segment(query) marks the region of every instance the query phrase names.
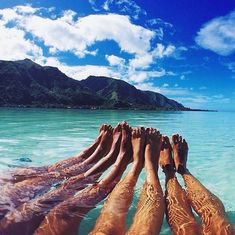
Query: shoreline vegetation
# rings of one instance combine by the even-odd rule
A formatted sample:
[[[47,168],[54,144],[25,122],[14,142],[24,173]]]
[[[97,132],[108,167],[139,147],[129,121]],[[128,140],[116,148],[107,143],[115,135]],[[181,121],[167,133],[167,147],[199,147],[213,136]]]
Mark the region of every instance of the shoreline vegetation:
[[[176,101],[156,92],[139,90],[134,86],[120,79],[116,79],[102,76],[90,76],[83,80],[75,80],[62,73],[58,68],[49,66],[42,66],[28,59],[16,61],[6,61],[0,60],[0,107],[35,108],[58,108],[73,109],[128,110],[145,110],[168,111],[216,111],[214,110],[191,109]]]
[[[5,104],[7,105],[0,105],[0,108],[10,108],[29,109],[33,108],[40,109],[69,109],[88,110],[125,110],[129,111],[128,110],[134,111],[134,110],[153,111],[182,111],[201,112],[218,112],[218,110],[200,109],[195,109],[187,108],[183,109],[163,108],[156,108],[152,107],[146,108],[130,108],[114,107],[88,106],[76,106],[70,107],[72,106],[54,105],[9,105]]]

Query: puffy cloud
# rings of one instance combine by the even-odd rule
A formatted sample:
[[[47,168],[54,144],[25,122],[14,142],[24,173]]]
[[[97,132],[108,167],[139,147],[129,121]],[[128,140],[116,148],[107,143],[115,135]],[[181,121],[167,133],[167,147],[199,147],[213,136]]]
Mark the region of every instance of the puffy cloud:
[[[39,10],[41,9],[39,8],[33,8],[32,6],[28,5],[22,5],[18,6],[15,6],[14,8],[16,12],[21,13],[28,14],[32,14],[38,11]]]
[[[121,78],[119,73],[108,66],[97,66],[93,65],[75,66],[69,66],[66,65],[58,67],[64,72],[64,73],[73,78],[79,80],[84,79],[91,75],[99,76],[103,76],[112,77],[118,79],[120,79]]]
[[[135,69],[140,68],[148,68],[151,63],[152,65],[153,61],[153,57],[150,53],[148,54],[147,54],[143,56],[137,56],[133,59],[130,60],[130,66]]]
[[[160,44],[158,43],[155,49],[143,55],[136,55],[136,57],[135,58],[130,60],[130,66],[134,69],[143,68],[147,68],[157,59],[165,57],[172,55],[175,50],[175,46],[171,45],[165,46],[162,44]]]
[[[158,58],[162,58],[166,56],[170,56],[175,50],[175,46],[171,45],[170,45],[166,47],[163,45],[158,43],[156,49],[152,52],[153,56]]]
[[[114,40],[120,46],[121,50],[130,53],[139,54],[143,54],[150,50],[151,46],[150,43],[151,39],[155,36],[154,32],[144,28],[144,27],[132,24],[127,16],[120,15],[114,14],[108,14],[106,15],[92,15],[82,18],[78,21],[76,25],[79,29],[85,39],[87,45],[91,45],[96,41],[110,40]],[[109,25],[109,27],[106,26]]]
[[[51,52],[62,51],[71,52],[80,57],[82,57],[91,52],[87,49],[98,41],[111,40],[115,41],[119,46],[122,51],[135,54],[143,54],[149,51],[151,47],[150,41],[154,38],[155,34],[154,32],[143,27],[131,23],[130,19],[127,16],[114,14],[98,15],[90,15],[74,20],[76,13],[70,10],[69,11],[65,11],[62,17],[54,19],[44,17],[40,15],[32,14],[28,9],[26,17],[20,10],[19,12],[16,7],[12,9],[4,9],[0,11],[0,15],[6,24],[11,21],[14,21],[18,28],[22,29],[43,41],[45,45],[49,47]]]
[[[122,58],[114,55],[106,55],[106,59],[107,59],[111,67],[112,66],[124,66],[125,62],[125,59]]]
[[[76,79],[83,79],[90,75],[95,75],[110,76],[123,79],[135,83],[148,80],[150,78],[159,77],[167,75],[175,75],[170,71],[166,71],[163,69],[153,70],[149,67],[155,60],[172,55],[175,50],[173,45],[166,46],[159,44],[153,49],[151,43],[156,36],[155,32],[138,25],[132,23],[129,17],[124,15],[111,14],[91,15],[78,18],[76,12],[69,10],[64,11],[59,17],[54,14],[54,8],[36,8],[26,5],[3,9],[0,10],[0,26],[1,30],[0,41],[2,46],[0,49],[1,59],[17,60],[27,57],[43,65],[49,65],[58,67],[63,72]],[[83,57],[89,54],[95,56],[98,52],[98,48],[95,48],[95,43],[99,41],[111,40],[117,43],[120,48],[120,56],[124,51],[134,58],[127,61],[119,56],[113,54],[105,56],[110,66],[83,65],[85,66],[70,66],[62,62],[54,56],[59,56],[59,52],[70,52],[79,57]],[[127,4],[127,1],[119,0],[114,4]],[[42,53],[48,50],[47,57]],[[42,48],[36,44],[42,45]],[[50,14],[53,13],[53,18]],[[90,49],[91,45],[93,49]]]
[[[225,16],[220,17],[213,19],[205,24],[200,30],[197,34],[195,40],[198,45],[206,49],[212,50],[213,51],[218,54],[223,56],[227,56],[235,52],[235,26],[234,28],[235,22],[235,11],[234,11],[229,14]]]
[[[158,78],[167,75],[169,75],[169,72],[168,72],[163,69],[158,70],[148,71],[138,71],[134,70],[132,71],[130,70],[128,74],[128,79],[126,80],[130,82],[139,83],[144,82],[150,79],[151,78]]]
[[[41,57],[37,59],[34,61],[44,66],[52,66],[56,67],[68,76],[77,80],[81,80],[86,78],[91,75],[100,76],[106,76],[116,78],[118,79],[121,78],[121,74],[117,71],[112,68],[113,67],[107,66],[85,65],[81,66],[70,66],[64,63],[62,63],[55,57]]]
[[[25,32],[21,30],[14,28],[9,28],[5,27],[3,23],[0,21],[0,51],[1,58],[0,59],[7,60],[18,60],[23,59],[27,57],[33,59],[42,56],[42,49],[38,46],[34,44],[35,43],[30,40],[25,38]]]

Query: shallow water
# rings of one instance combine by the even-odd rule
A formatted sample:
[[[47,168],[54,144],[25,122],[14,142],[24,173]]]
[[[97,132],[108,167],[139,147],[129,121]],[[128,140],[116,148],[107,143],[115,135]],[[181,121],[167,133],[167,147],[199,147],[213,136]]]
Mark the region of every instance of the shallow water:
[[[99,126],[103,123],[108,123],[114,125],[125,119],[131,126],[141,126],[158,128],[164,134],[170,135],[177,132],[182,134],[189,143],[189,155],[188,166],[190,170],[204,185],[221,199],[224,205],[231,222],[235,223],[235,185],[234,181],[235,177],[235,113],[225,112],[171,112],[137,111],[71,110],[55,109],[14,109],[0,108],[0,166],[1,172],[15,166],[36,166],[52,163],[65,158],[79,152],[92,143],[98,133]],[[81,234],[87,234],[93,226],[103,202],[89,213],[81,225]],[[134,199],[127,220],[127,227],[130,224],[138,198],[138,194],[144,181],[145,175],[143,171],[137,185]],[[161,234],[170,234],[167,224],[164,222]],[[159,172],[162,185],[164,186],[164,177],[162,172]]]

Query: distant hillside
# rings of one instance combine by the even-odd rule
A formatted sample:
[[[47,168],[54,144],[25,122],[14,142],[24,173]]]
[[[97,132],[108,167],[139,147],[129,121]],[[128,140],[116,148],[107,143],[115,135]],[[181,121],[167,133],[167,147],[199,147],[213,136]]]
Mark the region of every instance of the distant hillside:
[[[155,92],[138,90],[133,86],[124,81],[106,77],[101,77],[91,76],[84,80],[78,81],[68,77],[57,68],[46,66],[41,66],[28,59],[18,61],[0,61],[0,106],[17,106],[40,107],[57,107],[88,108],[117,108],[140,109],[189,110],[183,106],[183,105],[160,94]]]
[[[141,108],[145,108],[152,109],[156,108],[169,109],[178,109],[182,110],[186,108],[181,104],[173,100],[169,99],[162,95],[158,93],[149,91],[142,91],[138,89],[124,81],[106,77],[101,77],[91,76],[86,79],[81,81],[81,84],[93,91],[105,99],[105,105],[108,107],[113,107],[134,108],[132,107]]]
[[[79,81],[69,78],[55,67],[41,66],[27,59],[13,62],[11,61],[0,61],[0,105],[20,105],[31,106],[50,107],[77,106],[88,105],[98,106],[103,104],[103,99],[90,91],[89,89],[82,86]]]

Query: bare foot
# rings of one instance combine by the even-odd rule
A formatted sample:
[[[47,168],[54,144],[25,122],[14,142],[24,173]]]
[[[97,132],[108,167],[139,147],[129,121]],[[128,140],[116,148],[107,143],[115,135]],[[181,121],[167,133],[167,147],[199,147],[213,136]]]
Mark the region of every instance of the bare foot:
[[[140,127],[138,128],[134,128],[132,131],[132,137],[131,139],[133,151],[133,163],[134,163],[138,164],[143,165],[144,159],[144,150],[146,138],[146,135],[144,127]]]
[[[84,165],[91,164],[93,164],[99,160],[109,152],[112,145],[113,137],[114,139],[113,132],[113,128],[109,125],[103,125],[101,128],[101,139],[99,144],[93,153],[81,163]]]
[[[172,137],[172,146],[174,157],[175,168],[177,172],[181,174],[185,173],[186,169],[187,169],[186,166],[188,151],[188,146],[186,141],[184,140],[186,139],[182,139],[182,136],[177,135],[179,134],[174,134]]]
[[[131,136],[131,131],[132,129],[129,124],[125,121],[121,122],[120,124],[123,130],[124,128],[125,130],[129,136],[130,134]]]
[[[122,174],[130,161],[132,155],[131,152],[131,145],[130,134],[131,134],[130,130],[130,126],[125,122],[119,124],[121,127],[121,141],[120,145],[116,146],[116,150],[118,150],[119,151],[117,156],[111,161],[111,157],[108,162],[108,168],[112,163],[113,167],[105,177],[100,181],[99,185],[106,186],[111,184],[114,180],[119,181]],[[107,169],[102,169],[104,171]],[[112,161],[115,160],[115,162]],[[106,167],[107,168],[107,164]]]
[[[173,168],[174,168],[174,163],[172,157],[172,149],[168,136],[163,136],[162,139],[162,147],[160,152],[159,165],[163,168],[164,168],[169,165]]]
[[[119,139],[121,134],[122,128],[122,126],[119,122],[116,127],[112,130],[113,140],[114,143],[115,141],[115,140]]]
[[[111,129],[111,125],[106,124],[102,124],[100,127],[99,133],[100,131],[100,133],[105,131],[109,129],[110,127]]]
[[[156,171],[158,170],[159,157],[162,144],[162,137],[159,131],[155,129],[151,128],[147,128],[146,133],[146,140],[145,159],[145,164],[147,168],[149,163],[149,165],[153,165]]]
[[[161,151],[160,153],[159,164],[163,170],[167,177],[173,177],[175,175],[174,162],[172,156],[172,149],[168,136],[163,136],[162,139],[163,141]]]

